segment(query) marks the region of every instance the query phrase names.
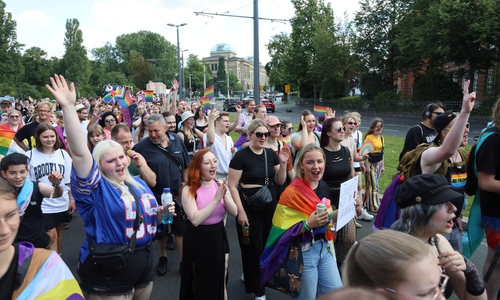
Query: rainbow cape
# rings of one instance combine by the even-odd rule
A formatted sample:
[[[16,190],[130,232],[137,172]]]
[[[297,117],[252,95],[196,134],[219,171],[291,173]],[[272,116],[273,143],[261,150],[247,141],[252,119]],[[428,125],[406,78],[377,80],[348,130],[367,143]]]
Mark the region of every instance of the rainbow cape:
[[[327,114],[326,113],[327,106],[314,105],[314,115],[317,117],[323,117]]]
[[[0,155],[6,156],[10,147],[12,141],[16,133],[10,127],[8,123],[3,123],[5,124],[0,125]],[[24,126],[21,124],[19,124],[19,129],[20,129]]]
[[[214,87],[213,85],[204,89],[204,96],[209,97],[207,98],[212,99],[214,96]]]
[[[205,97],[200,98],[200,102],[202,107],[203,112],[207,113],[207,111],[211,108],[210,101],[209,97],[205,96]]]
[[[300,235],[303,220],[307,220],[312,213],[316,210],[316,205],[322,201],[331,212],[331,205],[329,199],[320,200],[305,179],[296,178],[285,190],[281,195],[272,220],[273,224],[263,252],[260,258],[261,285],[263,286],[268,281],[284,260],[290,244],[296,237]],[[334,239],[333,234],[330,229],[330,222],[327,226],[314,228],[314,234],[325,234],[326,240],[330,241]],[[306,232],[302,238],[302,242],[310,241],[312,238],[311,232]]]

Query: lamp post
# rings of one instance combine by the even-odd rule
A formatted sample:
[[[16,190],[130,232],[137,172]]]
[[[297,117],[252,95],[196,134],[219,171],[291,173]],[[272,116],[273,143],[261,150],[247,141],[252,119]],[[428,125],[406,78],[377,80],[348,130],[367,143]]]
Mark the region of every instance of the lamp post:
[[[184,49],[186,50],[182,50],[182,58],[181,56],[182,63],[182,67],[181,71],[182,73],[181,90],[181,99],[184,99],[185,85],[185,76],[184,59],[184,52],[189,51],[189,49]]]
[[[192,90],[191,81],[191,77],[193,74],[194,73],[189,73],[189,91],[190,101],[193,99],[191,99],[192,97],[192,93],[193,95]]]
[[[181,82],[181,72],[180,55],[180,51],[179,34],[179,27],[181,27],[187,25],[187,23],[184,23],[177,25],[169,23],[167,25],[172,27],[176,27],[177,29],[177,47],[178,65],[178,81]]]

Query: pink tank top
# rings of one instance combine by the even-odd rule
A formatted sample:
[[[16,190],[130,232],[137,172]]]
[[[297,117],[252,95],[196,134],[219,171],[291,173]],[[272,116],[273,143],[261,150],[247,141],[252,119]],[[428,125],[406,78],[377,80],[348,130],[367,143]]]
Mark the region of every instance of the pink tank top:
[[[196,201],[198,209],[202,209],[208,205],[214,198],[218,187],[216,182],[212,181],[211,187],[206,187],[202,185],[197,191],[197,196]],[[226,212],[223,200],[221,200],[216,207],[209,217],[202,222],[201,225],[211,225],[216,224],[222,221]]]

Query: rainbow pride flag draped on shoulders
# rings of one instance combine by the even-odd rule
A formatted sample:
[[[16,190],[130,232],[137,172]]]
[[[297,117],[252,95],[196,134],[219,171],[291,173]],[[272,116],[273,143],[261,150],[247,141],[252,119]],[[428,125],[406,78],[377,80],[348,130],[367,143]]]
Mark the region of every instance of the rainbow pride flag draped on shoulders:
[[[273,225],[260,260],[261,287],[268,281],[284,260],[290,244],[296,237],[300,235],[303,220],[307,220],[312,213],[316,210],[316,205],[322,201],[331,212],[331,205],[328,199],[320,200],[312,189],[307,181],[303,179],[296,178],[285,190],[281,195],[272,220]],[[326,240],[330,241],[334,239],[333,234],[330,229],[330,222],[327,226],[314,228],[314,234],[325,234]],[[313,237],[309,231],[303,235],[301,242],[311,241]]]
[[[3,123],[5,124],[0,125],[0,155],[6,156],[7,154],[12,141],[16,133],[16,132],[11,129],[8,123]],[[19,126],[18,130],[22,128],[24,126],[23,124],[19,124]]]

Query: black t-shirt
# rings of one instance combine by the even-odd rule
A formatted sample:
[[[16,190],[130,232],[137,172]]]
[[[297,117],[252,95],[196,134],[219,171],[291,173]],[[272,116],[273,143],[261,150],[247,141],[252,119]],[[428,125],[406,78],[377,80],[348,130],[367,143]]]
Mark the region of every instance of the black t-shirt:
[[[18,261],[19,253],[19,249],[17,244],[14,244],[15,250],[14,256],[11,262],[7,271],[0,279],[0,299],[11,299],[14,291],[14,287],[16,278]]]
[[[489,136],[486,139],[479,148],[476,158],[476,163],[478,172],[483,172],[495,175],[495,180],[500,180],[500,134],[494,133]],[[496,218],[500,218],[500,194],[484,191],[481,190],[481,211],[482,215]]]
[[[23,142],[27,145],[28,149],[32,149],[35,148],[35,133],[37,128],[40,123],[36,121],[22,127],[15,135],[15,137],[18,141]]]
[[[447,170],[447,174],[445,176],[450,183],[452,189],[459,193],[463,195],[463,198],[457,199],[450,201],[456,208],[455,214],[457,218],[461,215],[465,198],[466,196],[464,192],[464,188],[467,178],[466,165],[458,166],[452,166],[450,165]],[[452,164],[451,160],[448,159],[448,163]]]
[[[432,143],[437,135],[437,133],[435,129],[428,128],[428,127],[422,124],[418,124],[413,127],[407,132],[404,145],[398,160],[401,160],[405,153],[414,149],[421,143]]]
[[[191,139],[189,139],[186,133],[181,129],[178,131],[181,132],[184,136],[184,138],[183,142],[187,150],[189,155],[194,155],[194,153],[197,149],[199,144],[199,139],[195,134],[194,130],[192,130],[191,135]]]
[[[264,185],[266,176],[265,175],[265,157],[263,151],[259,156],[253,152],[250,147],[247,147],[242,150],[237,152],[231,161],[229,167],[236,170],[242,170],[242,173],[240,181],[244,184],[251,184]],[[275,171],[274,166],[279,165],[280,163],[278,155],[272,149],[264,148],[267,154],[268,172],[268,177],[270,178],[270,182],[274,179]]]
[[[352,171],[351,166],[351,155],[349,149],[342,145],[340,151],[332,151],[322,148],[325,154],[326,159],[325,164],[325,169],[323,179],[330,187],[340,188],[340,184],[348,180],[348,178]]]
[[[328,184],[322,180],[320,180],[318,184],[318,187],[314,190],[316,194],[320,200],[324,198],[325,198],[329,199],[330,195],[330,190]]]
[[[39,190],[39,182],[33,182],[34,186],[30,201],[30,203],[26,209],[22,218],[16,238],[14,242],[22,242],[26,241],[31,243],[37,248],[45,248],[50,242],[50,238],[46,232],[44,224],[42,218],[42,213],[41,206],[43,198]]]

